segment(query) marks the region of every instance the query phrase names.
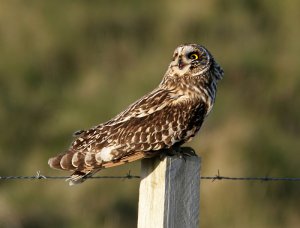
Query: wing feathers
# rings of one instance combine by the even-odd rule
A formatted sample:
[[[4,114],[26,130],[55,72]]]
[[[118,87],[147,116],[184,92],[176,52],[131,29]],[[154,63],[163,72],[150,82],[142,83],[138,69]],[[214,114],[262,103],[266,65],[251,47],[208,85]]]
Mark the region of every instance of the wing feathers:
[[[195,118],[187,116],[187,112],[194,113],[201,116],[205,110],[197,100],[192,103],[180,102],[176,102],[176,99],[181,96],[166,90],[156,90],[150,94],[142,98],[116,117],[105,123],[85,131],[81,130],[74,133],[75,137],[77,137],[70,147],[67,153],[50,159],[48,163],[52,168],[75,171],[70,180],[71,184],[81,183],[85,179],[87,175],[92,175],[102,168],[107,168],[117,166],[125,163],[134,161],[156,153],[157,150],[169,148],[176,143],[180,143],[188,133],[187,130],[191,131],[190,135],[194,135],[193,129],[186,129],[189,125],[189,118]]]

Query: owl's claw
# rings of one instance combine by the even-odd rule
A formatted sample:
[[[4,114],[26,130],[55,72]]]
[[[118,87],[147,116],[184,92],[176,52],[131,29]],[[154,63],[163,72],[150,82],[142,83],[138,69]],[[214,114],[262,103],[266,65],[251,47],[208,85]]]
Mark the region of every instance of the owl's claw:
[[[167,156],[175,156],[181,158],[179,159],[184,159],[186,162],[186,157],[197,156],[198,156],[194,150],[190,147],[176,147],[172,148],[163,150],[163,153],[160,154],[160,159],[162,160]]]
[[[180,147],[180,151],[183,156],[187,157],[198,156],[193,148],[189,147]]]

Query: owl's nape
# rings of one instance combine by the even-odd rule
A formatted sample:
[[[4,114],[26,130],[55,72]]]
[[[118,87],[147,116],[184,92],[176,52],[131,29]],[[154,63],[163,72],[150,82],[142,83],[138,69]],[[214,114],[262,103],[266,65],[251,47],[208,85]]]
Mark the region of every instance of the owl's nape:
[[[83,130],[79,131],[74,134],[75,139],[68,150],[64,153],[48,160],[50,167],[58,169],[74,171],[69,180],[71,185],[81,183],[89,177],[101,169],[108,168],[134,161],[147,157],[159,155],[161,151],[166,149],[171,150],[175,147],[179,146],[192,139],[198,132],[205,118],[211,110],[215,100],[218,81],[223,77],[223,71],[208,50],[201,45],[193,44],[185,44],[176,48],[171,62],[166,73],[158,87],[132,104],[124,111],[107,122],[98,125],[88,130]]]

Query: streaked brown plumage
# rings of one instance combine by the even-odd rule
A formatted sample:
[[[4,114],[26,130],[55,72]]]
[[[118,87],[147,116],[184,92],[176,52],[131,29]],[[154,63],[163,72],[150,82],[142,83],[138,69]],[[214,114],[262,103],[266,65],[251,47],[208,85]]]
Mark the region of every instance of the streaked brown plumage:
[[[215,100],[217,83],[223,76],[223,71],[206,48],[196,44],[187,44],[178,46],[174,53],[172,61],[162,81],[157,88],[131,105],[124,111],[107,122],[103,123],[88,130],[82,130],[74,133],[76,139],[65,153],[49,159],[49,165],[53,168],[74,171],[70,178],[70,185],[83,182],[87,177],[92,175],[100,169],[119,165],[149,156],[155,155],[159,153],[161,149],[167,149],[179,146],[193,138],[200,128],[205,117],[210,111]]]

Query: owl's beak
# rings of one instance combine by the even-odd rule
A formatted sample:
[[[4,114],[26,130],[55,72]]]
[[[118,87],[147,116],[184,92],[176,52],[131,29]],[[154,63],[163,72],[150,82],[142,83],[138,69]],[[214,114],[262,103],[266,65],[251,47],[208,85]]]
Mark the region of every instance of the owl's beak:
[[[186,64],[185,65],[181,58],[179,58],[178,63],[178,68],[181,70],[184,68]]]

